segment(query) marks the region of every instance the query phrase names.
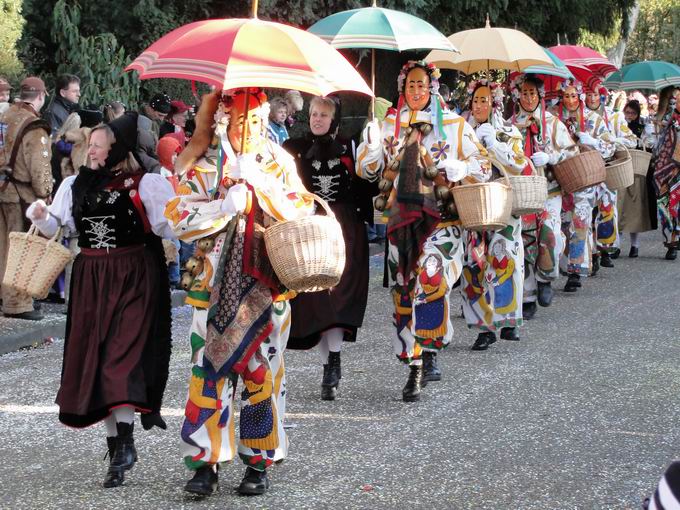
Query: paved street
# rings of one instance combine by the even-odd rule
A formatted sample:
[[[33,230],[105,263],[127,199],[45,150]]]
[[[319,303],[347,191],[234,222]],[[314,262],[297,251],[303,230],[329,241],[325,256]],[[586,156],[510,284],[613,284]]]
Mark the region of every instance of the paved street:
[[[521,343],[500,340],[484,353],[468,350],[477,333],[467,330],[460,316],[458,290],[454,291],[455,341],[439,358],[445,378],[426,387],[421,403],[401,403],[401,390],[408,373],[391,354],[390,298],[382,283],[381,258],[374,256],[369,306],[359,341],[343,350],[343,377],[337,402],[319,400],[321,368],[316,352],[287,352],[290,458],[271,470],[272,490],[265,496],[249,500],[234,493],[244,471],[239,462],[222,467],[219,493],[204,501],[184,495],[182,488],[189,476],[178,454],[178,437],[189,370],[189,307],[174,309],[174,344],[171,373],[165,401],[168,431],[136,432],[139,460],[121,489],[103,489],[100,485],[106,470],[104,426],[74,431],[58,424],[54,399],[59,383],[63,339],[38,348],[1,355],[0,420],[3,442],[0,452],[0,508],[224,509],[229,508],[313,509],[421,509],[639,509],[669,463],[680,456],[680,287],[680,262],[665,262],[658,233],[642,236],[641,258],[627,259],[627,243],[613,270],[604,268],[576,294],[557,293],[552,307],[542,310],[523,328]]]

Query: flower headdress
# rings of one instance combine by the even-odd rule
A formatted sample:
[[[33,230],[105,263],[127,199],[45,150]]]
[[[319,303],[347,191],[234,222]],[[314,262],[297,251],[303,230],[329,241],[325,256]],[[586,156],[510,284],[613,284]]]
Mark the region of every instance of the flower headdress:
[[[399,138],[400,124],[399,117],[405,101],[404,94],[404,90],[406,78],[409,72],[416,68],[421,68],[427,73],[430,81],[429,90],[433,100],[431,100],[431,109],[433,112],[433,126],[436,136],[446,139],[445,133],[440,128],[443,124],[443,112],[442,107],[443,101],[439,93],[439,79],[441,76],[441,72],[434,64],[421,60],[409,60],[402,67],[397,78],[397,86],[399,97],[397,107],[398,117],[395,123],[395,138]]]
[[[584,105],[585,99],[585,94],[582,82],[569,78],[557,84],[557,91],[561,99],[560,98],[559,119],[564,122],[566,117],[567,117],[563,100],[563,95],[567,88],[573,87],[576,89],[579,99],[579,131],[581,132],[585,131]]]
[[[545,96],[545,87],[543,81],[531,74],[518,73],[513,77],[511,79],[508,86],[513,102],[518,103],[521,96],[521,88],[525,81],[529,78],[535,81],[537,85],[538,94],[542,100]]]
[[[498,120],[500,120],[500,124],[502,124],[504,105],[503,101],[505,97],[503,86],[499,83],[483,78],[478,80],[474,80],[469,83],[466,91],[468,95],[468,100],[471,108],[473,97],[476,90],[481,87],[487,87],[490,89],[492,114],[493,124],[496,125]]]

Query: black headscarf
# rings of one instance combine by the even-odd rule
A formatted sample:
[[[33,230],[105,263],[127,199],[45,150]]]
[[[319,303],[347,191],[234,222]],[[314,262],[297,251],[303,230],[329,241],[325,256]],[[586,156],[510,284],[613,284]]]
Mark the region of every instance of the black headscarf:
[[[335,136],[338,130],[341,117],[341,103],[339,97],[335,96],[328,96],[327,99],[331,99],[335,104],[335,111],[328,132],[322,135],[315,135],[311,132],[307,135],[312,142],[312,144],[305,155],[305,159],[324,161],[338,157],[344,154],[345,150],[344,146],[336,140]]]
[[[78,223],[82,217],[82,212],[87,197],[95,194],[105,188],[121,172],[112,170],[127,158],[131,152],[136,159],[137,139],[137,120],[138,114],[134,112],[127,112],[106,125],[114,132],[115,140],[110,149],[104,166],[94,170],[85,166],[81,167],[72,187],[73,204],[72,215]]]

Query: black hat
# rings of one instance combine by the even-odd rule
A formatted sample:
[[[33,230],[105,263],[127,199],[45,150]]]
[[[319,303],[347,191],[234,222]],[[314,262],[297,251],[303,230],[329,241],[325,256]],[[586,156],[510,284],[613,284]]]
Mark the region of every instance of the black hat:
[[[81,119],[81,127],[94,127],[99,124],[103,121],[103,116],[102,112],[98,110],[86,109],[81,109],[77,111]]]
[[[154,110],[161,113],[166,114],[170,113],[171,107],[171,101],[170,97],[166,94],[158,94],[153,96],[149,103],[150,107]]]
[[[111,147],[109,154],[106,160],[106,164],[110,169],[125,159],[130,152],[135,153],[137,146],[137,126],[138,114],[135,112],[126,112],[126,113],[107,124],[114,133],[116,141]]]

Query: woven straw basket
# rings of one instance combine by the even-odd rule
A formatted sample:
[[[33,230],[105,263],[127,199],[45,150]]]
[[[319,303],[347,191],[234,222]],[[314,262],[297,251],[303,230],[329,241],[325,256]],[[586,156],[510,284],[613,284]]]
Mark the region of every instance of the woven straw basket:
[[[28,233],[14,232],[9,233],[9,247],[6,268],[2,284],[27,294],[36,299],[42,299],[46,298],[52,285],[71,259],[72,255],[69,249],[60,244],[61,229],[50,239],[38,236],[36,226],[31,226]]]
[[[634,174],[639,175],[646,176],[652,156],[650,152],[639,150],[633,149],[629,151],[632,161]]]
[[[345,245],[341,227],[327,203],[315,195],[314,200],[318,202],[326,212],[326,216],[310,216],[295,220],[278,222],[266,229],[264,235],[267,253],[276,274],[286,288],[299,292],[313,292],[331,288],[339,283],[345,266]]]
[[[512,204],[512,188],[507,173],[502,165],[498,165],[503,174],[505,184],[495,181],[482,183],[458,185],[451,188],[454,200],[463,228],[476,231],[489,230],[498,230],[506,227],[510,219]]]
[[[547,180],[528,158],[529,164],[533,171],[533,174],[528,176],[522,175],[518,176],[510,175],[509,177],[512,188],[513,194],[512,215],[517,216],[538,213],[544,209],[548,194],[547,189]]]
[[[625,189],[632,185],[634,181],[634,172],[632,159],[628,150],[624,145],[619,145],[624,149],[615,151],[615,159],[606,165],[606,178],[605,183],[608,189],[613,191]]]
[[[556,165],[553,168],[556,179],[560,185],[564,193],[574,193],[599,184],[605,181],[606,177],[605,162],[597,150],[588,150],[583,152]]]

